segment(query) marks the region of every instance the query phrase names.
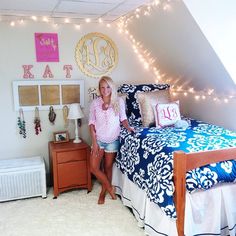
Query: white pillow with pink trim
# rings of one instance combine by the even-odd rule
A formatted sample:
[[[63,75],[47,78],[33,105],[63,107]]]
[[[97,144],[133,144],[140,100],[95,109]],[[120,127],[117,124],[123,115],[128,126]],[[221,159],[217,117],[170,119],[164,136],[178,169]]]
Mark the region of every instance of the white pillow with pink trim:
[[[174,125],[177,121],[181,120],[180,112],[179,107],[179,101],[175,101],[175,102],[164,104],[157,104],[154,108],[155,119],[156,123],[156,127],[162,127]]]

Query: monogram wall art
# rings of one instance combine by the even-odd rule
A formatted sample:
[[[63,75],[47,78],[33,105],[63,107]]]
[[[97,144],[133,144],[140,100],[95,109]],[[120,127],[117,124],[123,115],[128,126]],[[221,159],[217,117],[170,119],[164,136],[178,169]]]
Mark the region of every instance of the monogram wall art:
[[[85,74],[91,77],[97,78],[110,73],[116,66],[118,62],[118,53],[117,48],[114,42],[107,36],[101,33],[94,32],[88,34],[81,38],[81,39],[76,46],[75,55],[76,61],[81,71]]]

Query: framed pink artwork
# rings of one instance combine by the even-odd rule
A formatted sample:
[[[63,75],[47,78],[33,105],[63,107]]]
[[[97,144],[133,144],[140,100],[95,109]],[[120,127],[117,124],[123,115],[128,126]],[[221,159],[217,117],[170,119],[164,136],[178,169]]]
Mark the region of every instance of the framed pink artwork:
[[[35,33],[35,42],[36,54],[36,58],[37,62],[59,62],[59,56],[58,39],[58,35],[55,33]]]

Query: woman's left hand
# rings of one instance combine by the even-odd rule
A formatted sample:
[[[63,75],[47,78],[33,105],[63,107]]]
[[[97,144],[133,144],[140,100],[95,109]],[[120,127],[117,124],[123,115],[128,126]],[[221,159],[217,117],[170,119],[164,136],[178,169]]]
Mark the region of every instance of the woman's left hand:
[[[135,132],[135,129],[133,127],[129,127],[127,128],[128,132],[132,132],[130,133]]]

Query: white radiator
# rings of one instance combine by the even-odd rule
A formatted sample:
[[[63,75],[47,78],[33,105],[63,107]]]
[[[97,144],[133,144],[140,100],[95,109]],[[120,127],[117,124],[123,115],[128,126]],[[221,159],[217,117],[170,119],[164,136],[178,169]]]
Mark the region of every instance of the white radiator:
[[[0,202],[12,200],[32,197],[39,196],[46,197],[46,178],[45,165],[44,161],[42,157],[36,156],[37,157],[20,158],[8,159],[4,160],[0,160]]]

